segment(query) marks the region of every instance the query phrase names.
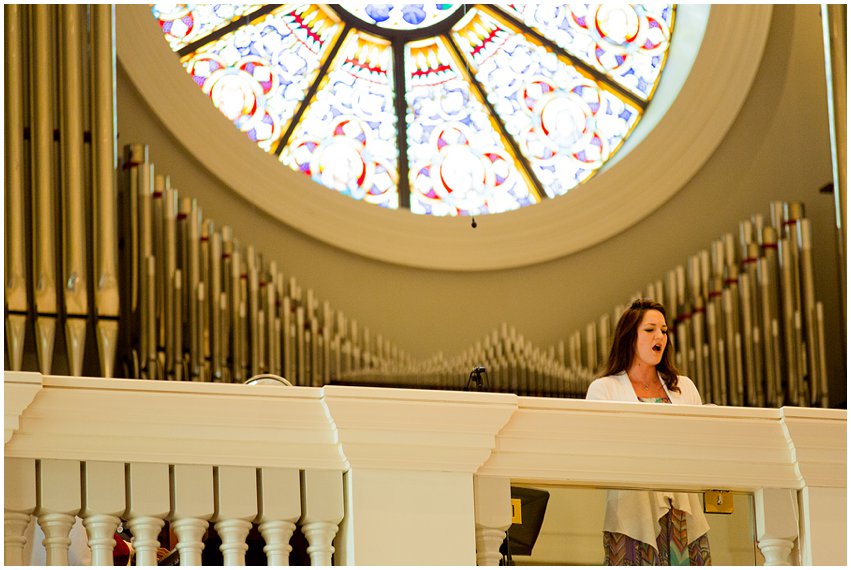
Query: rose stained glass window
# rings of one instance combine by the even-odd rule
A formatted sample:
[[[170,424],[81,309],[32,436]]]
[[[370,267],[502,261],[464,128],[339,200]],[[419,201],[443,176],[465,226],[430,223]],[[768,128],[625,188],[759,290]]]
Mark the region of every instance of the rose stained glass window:
[[[152,9],[166,40],[194,81],[228,119],[265,152],[275,155],[282,165],[303,173],[332,190],[361,201],[391,209],[407,209],[416,214],[451,216],[501,213],[559,197],[590,178],[616,153],[644,114],[664,68],[675,20],[674,5],[580,4],[369,4],[349,2],[338,4],[231,5],[153,5]]]

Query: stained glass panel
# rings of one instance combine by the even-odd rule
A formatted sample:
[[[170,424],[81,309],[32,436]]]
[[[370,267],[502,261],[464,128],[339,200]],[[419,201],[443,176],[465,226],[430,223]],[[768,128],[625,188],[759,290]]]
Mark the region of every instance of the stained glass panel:
[[[349,35],[301,120],[280,158],[281,162],[312,177],[317,181],[346,195],[388,208],[399,208],[396,135],[397,134],[392,73],[392,48],[387,41],[359,32]]]
[[[674,17],[674,6],[670,4],[655,4],[637,5],[617,3],[597,4],[570,3],[566,4],[507,4],[499,6],[592,67],[602,72],[633,93],[645,100],[649,99],[659,78],[669,48]]]
[[[216,107],[265,151],[273,150],[317,74],[323,57],[342,27],[321,9],[314,5],[291,5],[283,7],[256,21],[242,27],[184,57],[183,64],[194,80],[211,99]]]
[[[410,208],[413,213],[436,215],[472,215],[504,212],[537,202],[535,195],[530,193],[528,181],[519,172],[513,157],[506,149],[485,107],[474,95],[461,67],[450,56],[450,50],[439,37],[408,46],[406,55],[407,101],[407,131],[411,197]]]
[[[341,7],[366,23],[384,28],[404,30],[426,27],[440,22],[451,16],[462,5],[458,4],[367,4],[349,1],[340,3]]]
[[[261,8],[263,4],[153,4],[152,9],[153,15],[159,20],[159,24],[172,50],[176,51],[239,18],[252,13]]]
[[[675,5],[577,4],[370,4],[347,2],[340,4],[228,5],[154,4],[151,9],[173,51],[180,51],[185,69],[216,107],[264,151],[278,153],[280,162],[345,195],[388,208],[409,207],[414,214],[457,216],[505,212],[559,196],[590,178],[617,151],[637,123],[653,93],[665,63],[675,19]],[[404,121],[405,136],[398,136],[399,121]],[[407,177],[399,181],[399,171],[407,166]]]
[[[453,35],[473,68],[477,79],[488,92],[488,98],[508,131],[515,139],[533,171],[550,197],[562,195],[593,175],[618,148],[638,120],[641,110],[555,55],[481,11],[476,10],[458,24]]]

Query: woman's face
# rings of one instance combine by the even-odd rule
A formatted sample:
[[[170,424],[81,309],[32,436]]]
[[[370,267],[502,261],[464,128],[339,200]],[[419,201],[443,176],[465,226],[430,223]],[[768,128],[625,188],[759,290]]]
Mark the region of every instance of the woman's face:
[[[664,316],[659,311],[650,309],[646,311],[638,327],[636,339],[635,354],[634,359],[644,364],[656,367],[661,360],[667,344],[667,326]]]

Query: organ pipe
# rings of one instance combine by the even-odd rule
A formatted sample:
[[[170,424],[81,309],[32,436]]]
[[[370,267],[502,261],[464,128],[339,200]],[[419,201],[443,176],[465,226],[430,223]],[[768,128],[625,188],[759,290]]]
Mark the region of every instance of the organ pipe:
[[[24,61],[21,11],[27,9],[17,5],[4,5],[4,24],[6,55],[4,72],[5,88],[4,111],[5,128],[4,137],[5,147],[5,297],[7,313],[6,318],[6,352],[8,356],[8,365],[11,370],[21,370],[23,358],[28,305],[27,298],[27,285],[28,271],[25,265],[26,253],[24,178]]]
[[[94,97],[92,134],[95,219],[95,261],[96,265],[95,298],[99,354],[102,374],[107,377],[113,376],[117,345],[120,297],[117,267],[117,241],[115,176],[117,155],[116,148],[114,18],[114,5],[93,5],[92,48],[94,62],[92,77],[92,92]]]
[[[52,31],[55,21],[55,6],[45,5],[35,5],[33,11],[31,41],[32,64],[30,74],[33,79],[31,132],[33,212],[32,224],[34,241],[33,248],[33,261],[34,305],[36,313],[36,342],[40,372],[50,374],[52,369],[56,322],[58,310],[57,302],[56,247],[57,243],[56,228],[57,213],[53,143],[53,95],[57,92],[53,76],[49,71],[53,68],[52,55],[54,45]]]

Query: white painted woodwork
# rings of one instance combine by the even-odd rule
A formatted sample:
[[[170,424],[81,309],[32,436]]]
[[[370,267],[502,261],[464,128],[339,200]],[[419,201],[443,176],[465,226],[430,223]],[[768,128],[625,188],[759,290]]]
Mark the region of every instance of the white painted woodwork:
[[[127,525],[133,535],[133,545],[136,551],[136,565],[141,566],[155,566],[157,562],[157,550],[160,546],[157,538],[164,525],[164,520],[158,517],[139,515],[129,519]]]
[[[91,550],[91,564],[94,566],[109,566],[113,565],[113,553],[116,543],[114,535],[121,521],[116,515],[94,514],[86,517],[83,521],[88,539],[88,544]]]
[[[76,461],[48,459],[42,459],[37,468],[37,504],[35,512],[39,524],[45,535],[43,542],[46,552],[46,564],[51,565],[68,565],[68,549],[71,543],[69,534],[81,505],[80,463]]]
[[[82,507],[80,513],[81,518],[97,514],[120,516],[126,511],[125,496],[125,463],[94,461],[87,461],[82,464],[83,468],[82,486]]]
[[[339,471],[319,470],[309,469],[302,472],[301,483],[301,499],[302,511],[299,523],[302,531],[309,544],[307,551],[310,557],[312,565],[330,565],[332,554],[336,551],[332,543],[337,534],[339,524],[343,519],[344,513],[343,490],[343,474]]]
[[[22,372],[6,371],[4,379],[4,408],[5,412],[4,423],[4,442],[8,443],[12,435],[19,426],[19,419],[22,413],[33,400],[42,387],[42,375],[34,372]]]
[[[295,529],[295,523],[301,516],[300,471],[295,469],[261,468],[259,472],[258,485],[258,515],[255,522],[259,523],[259,530],[265,541],[264,549],[269,565],[278,566],[286,566],[289,562],[289,555],[291,551],[290,540]]]
[[[215,493],[215,512],[212,520],[221,521],[232,519],[241,519],[252,521],[256,518],[258,510],[257,503],[257,488],[256,469],[247,467],[223,466],[214,469]]]
[[[798,540],[802,563],[845,565],[846,507],[846,412],[842,410],[669,406],[518,397],[505,394],[422,391],[331,386],[320,389],[43,376],[38,394],[20,412],[6,406],[6,417],[15,417],[19,426],[5,446],[7,514],[34,511],[34,460],[40,460],[37,514],[73,515],[81,509],[80,462],[103,461],[128,465],[126,518],[137,519],[138,534],[151,534],[166,515],[171,517],[169,465],[220,466],[214,521],[269,522],[265,518],[295,517],[294,500],[285,508],[269,498],[262,482],[258,507],[257,470],[275,469],[304,470],[299,524],[310,531],[317,561],[336,548],[335,561],[355,564],[422,563],[471,565],[476,561],[476,521],[473,476],[505,478],[531,483],[597,487],[650,488],[695,491],[720,488],[752,493],[760,489],[790,489],[796,493],[801,506]],[[237,467],[251,490],[234,504],[220,488]],[[434,560],[433,536],[439,527],[453,542],[442,560]],[[62,541],[68,517],[45,521],[56,528],[45,533]],[[333,545],[329,536],[338,524],[341,528]],[[345,471],[346,490],[344,515],[342,475]],[[210,507],[193,517],[203,521]],[[11,530],[22,518],[11,516]],[[15,382],[15,373],[6,373],[7,382]],[[280,534],[281,530],[269,525],[266,531]]]
[[[209,525],[208,520],[212,517],[215,510],[214,500],[213,467],[201,465],[174,465],[171,470],[171,480],[173,501],[169,519],[178,540],[177,546],[181,566],[201,566],[201,557],[204,546],[202,538]]]
[[[36,463],[34,459],[16,458],[6,457],[4,461],[4,510],[30,514],[36,509]]]
[[[215,528],[222,541],[220,548],[223,555],[223,562],[225,566],[245,566],[245,554],[248,549],[246,542],[246,538],[251,528],[251,522],[240,519],[228,519],[220,521],[215,524]]]
[[[19,566],[24,564],[23,557],[23,550],[26,543],[26,539],[24,533],[32,516],[26,513],[11,511],[7,509],[4,512],[4,565],[9,566]]]
[[[80,461],[42,459],[37,468],[38,478],[36,515],[40,515],[44,513],[63,513],[76,516],[81,507]]]
[[[499,548],[505,537],[505,531],[510,527],[512,518],[511,500],[511,480],[505,477],[477,476],[473,478],[474,490],[474,503],[476,534],[476,550],[477,564],[484,566],[497,566],[501,558]]]
[[[800,536],[801,563],[806,565],[847,564],[847,528],[846,523],[847,501],[847,441],[846,422],[847,412],[843,410],[822,410],[810,408],[781,408],[783,421],[796,469],[804,485],[799,485],[802,520]]]
[[[798,537],[798,523],[799,517],[796,491],[789,489],[759,489],[754,493],[756,528],[756,536],[760,550],[765,558],[765,565],[792,565],[798,563],[790,558],[795,541]]]
[[[425,565],[476,565],[476,545],[472,473],[423,470],[353,468],[346,476],[346,512],[350,514],[346,519],[340,533],[343,538],[337,563],[344,565],[376,565],[380,564],[403,565],[413,560]]]
[[[302,525],[301,529],[308,542],[307,552],[311,561],[311,566],[332,566],[332,556],[335,550],[332,543],[338,532],[338,525],[330,522],[310,522]]]
[[[4,469],[4,561],[5,565],[23,565],[23,551],[26,541],[24,532],[36,507],[36,475],[35,460],[27,459],[5,458]]]
[[[178,539],[177,547],[181,566],[200,566],[202,562],[202,553],[204,546],[202,541],[204,534],[210,525],[207,520],[189,517],[176,519],[172,521],[172,527]]]
[[[264,551],[267,557],[268,566],[289,566],[289,555],[292,550],[290,543],[291,538],[296,526],[293,522],[282,520],[272,520],[259,523],[258,528],[265,542]]]
[[[80,516],[86,529],[91,555],[92,565],[112,565],[115,542],[114,535],[120,522],[120,516],[126,511],[125,496],[125,467],[123,463],[113,462],[89,461],[83,463],[82,490],[82,505]]]
[[[559,481],[613,488],[700,489],[754,490],[765,487],[797,488],[801,485],[783,428],[780,410],[710,406],[643,406],[639,403],[549,399],[520,397],[517,410],[498,436],[494,453],[477,473],[481,475],[498,475],[533,481]],[[629,458],[630,470],[623,469],[624,458]],[[642,454],[635,455],[635,446],[641,446]],[[670,461],[671,453],[676,453],[676,461]],[[672,443],[672,433],[676,433],[676,443]]]
[[[75,520],[75,516],[64,513],[45,513],[38,516],[37,520],[44,534],[43,545],[46,552],[46,564],[52,566],[56,565],[63,566],[69,565],[69,548],[71,544],[70,532]]]
[[[127,495],[127,509],[124,516],[133,535],[133,544],[136,551],[137,565],[156,565],[156,556],[159,545],[157,537],[164,525],[164,520],[170,511],[170,494],[169,465],[165,463],[130,463],[127,467],[126,475]]]
[[[215,499],[215,511],[212,519],[216,522],[215,527],[222,540],[221,549],[225,566],[245,566],[245,554],[248,548],[245,540],[251,528],[251,522],[256,518],[258,510],[257,493],[257,478],[256,469],[248,467],[222,466],[214,469]]]
[[[92,460],[207,465],[219,464],[291,468],[346,469],[346,463],[322,399],[320,388],[263,386],[232,384],[183,382],[154,382],[132,379],[81,378],[45,376],[33,410],[22,417],[22,424],[5,446],[5,457],[43,457]],[[18,378],[21,373],[6,372],[6,377]],[[15,410],[6,408],[7,417]]]
[[[498,566],[501,559],[501,555],[499,551],[500,546],[504,540],[506,532],[502,530],[476,526],[476,563],[480,566]]]
[[[517,396],[509,394],[353,387],[352,386],[324,386],[325,402],[336,426],[343,452],[352,468],[433,470],[472,473],[489,458],[494,445],[494,436],[510,418],[516,407]]]
[[[802,507],[801,550],[801,564],[806,565],[834,565],[843,566],[847,565],[847,489],[831,487],[808,487],[800,491],[800,499]]]

